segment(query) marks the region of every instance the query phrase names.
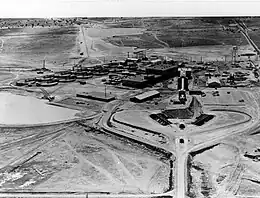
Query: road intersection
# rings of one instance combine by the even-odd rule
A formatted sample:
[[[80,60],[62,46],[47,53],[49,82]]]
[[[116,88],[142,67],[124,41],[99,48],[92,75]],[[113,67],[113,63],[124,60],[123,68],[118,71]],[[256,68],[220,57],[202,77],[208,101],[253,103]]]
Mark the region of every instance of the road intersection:
[[[137,141],[150,145],[157,147],[171,153],[173,158],[176,163],[176,169],[174,173],[173,172],[175,179],[174,190],[169,191],[162,194],[157,194],[156,196],[166,195],[170,195],[177,198],[186,198],[188,189],[187,180],[187,172],[188,174],[187,163],[188,157],[193,153],[211,146],[215,145],[219,143],[226,138],[232,136],[236,134],[246,134],[251,133],[259,129],[259,114],[252,115],[246,120],[236,124],[209,130],[201,131],[197,135],[193,136],[189,134],[185,135],[185,130],[183,131],[183,135],[176,136],[174,134],[168,139],[174,140],[175,150],[170,146],[166,146],[162,144],[151,142],[142,137],[136,137],[130,133],[125,133],[116,129],[111,126],[110,120],[111,116],[117,112],[117,109],[120,103],[115,103],[115,105],[111,105],[107,107],[105,112],[99,123],[102,129],[109,133],[110,132]],[[208,133],[215,134],[206,141],[193,145],[193,138],[199,138]],[[251,106],[253,103],[254,107],[253,108],[259,109],[257,102],[252,101]],[[238,110],[238,113],[244,114],[246,113]],[[224,111],[229,111],[228,107]],[[139,197],[144,197],[140,193]],[[228,195],[228,192],[225,191],[225,194]],[[230,111],[234,111],[231,107]]]

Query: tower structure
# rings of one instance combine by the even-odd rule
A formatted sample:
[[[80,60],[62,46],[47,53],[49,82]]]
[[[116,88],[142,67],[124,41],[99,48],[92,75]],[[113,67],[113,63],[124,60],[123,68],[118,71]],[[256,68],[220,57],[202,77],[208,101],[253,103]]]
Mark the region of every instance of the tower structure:
[[[237,46],[233,46],[232,51],[232,64],[235,64],[237,60],[237,55],[238,47]]]

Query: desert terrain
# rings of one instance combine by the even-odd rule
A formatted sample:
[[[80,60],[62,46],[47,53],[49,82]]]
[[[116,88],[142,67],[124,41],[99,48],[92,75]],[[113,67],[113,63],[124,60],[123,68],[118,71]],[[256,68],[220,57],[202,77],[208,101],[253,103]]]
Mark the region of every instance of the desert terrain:
[[[0,193],[0,197],[16,195],[22,197],[31,196],[124,197],[169,197],[180,198],[197,197],[201,198],[226,197],[249,197],[256,198],[260,195],[259,156],[259,105],[260,99],[258,61],[260,40],[259,35],[260,17],[226,17],[222,18],[196,17],[97,18],[78,17],[73,18],[39,19],[0,19]]]

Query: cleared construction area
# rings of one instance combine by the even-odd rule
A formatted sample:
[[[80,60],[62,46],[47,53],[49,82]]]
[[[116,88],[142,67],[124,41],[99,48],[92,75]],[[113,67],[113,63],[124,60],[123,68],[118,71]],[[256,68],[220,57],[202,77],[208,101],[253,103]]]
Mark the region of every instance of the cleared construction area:
[[[7,20],[1,21],[0,37],[0,193],[0,197],[11,193],[23,196],[65,196],[136,198],[155,197],[159,198],[216,197],[234,197],[259,196],[260,188],[259,164],[260,156],[259,139],[260,97],[257,46],[259,42],[259,18],[241,19],[231,19],[195,17],[191,18],[156,18],[78,18],[57,19]]]
[[[144,147],[130,141],[90,129],[86,131],[81,125],[74,123],[75,124],[58,125],[50,127],[31,128],[17,129],[6,128],[1,135],[2,138],[9,138],[1,144],[1,168],[1,193],[11,188],[13,192],[22,190],[25,192],[91,192],[126,193],[128,192],[145,194],[148,193],[162,193],[169,189],[169,160],[167,156],[160,153]]]

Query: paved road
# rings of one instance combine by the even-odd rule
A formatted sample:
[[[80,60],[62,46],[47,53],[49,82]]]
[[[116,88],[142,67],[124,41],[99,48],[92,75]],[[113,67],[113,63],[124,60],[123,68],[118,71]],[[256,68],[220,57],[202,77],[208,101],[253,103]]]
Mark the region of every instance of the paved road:
[[[175,173],[176,171],[176,180],[175,185],[176,193],[176,197],[180,198],[185,197],[186,191],[186,168],[185,168],[187,163],[186,162],[187,156],[188,158],[188,153],[185,153],[185,150],[187,150],[187,145],[188,141],[187,138],[183,137],[182,138],[184,140],[184,145],[180,144],[180,138],[176,138],[175,144],[176,148],[176,157],[177,161],[176,168]]]

